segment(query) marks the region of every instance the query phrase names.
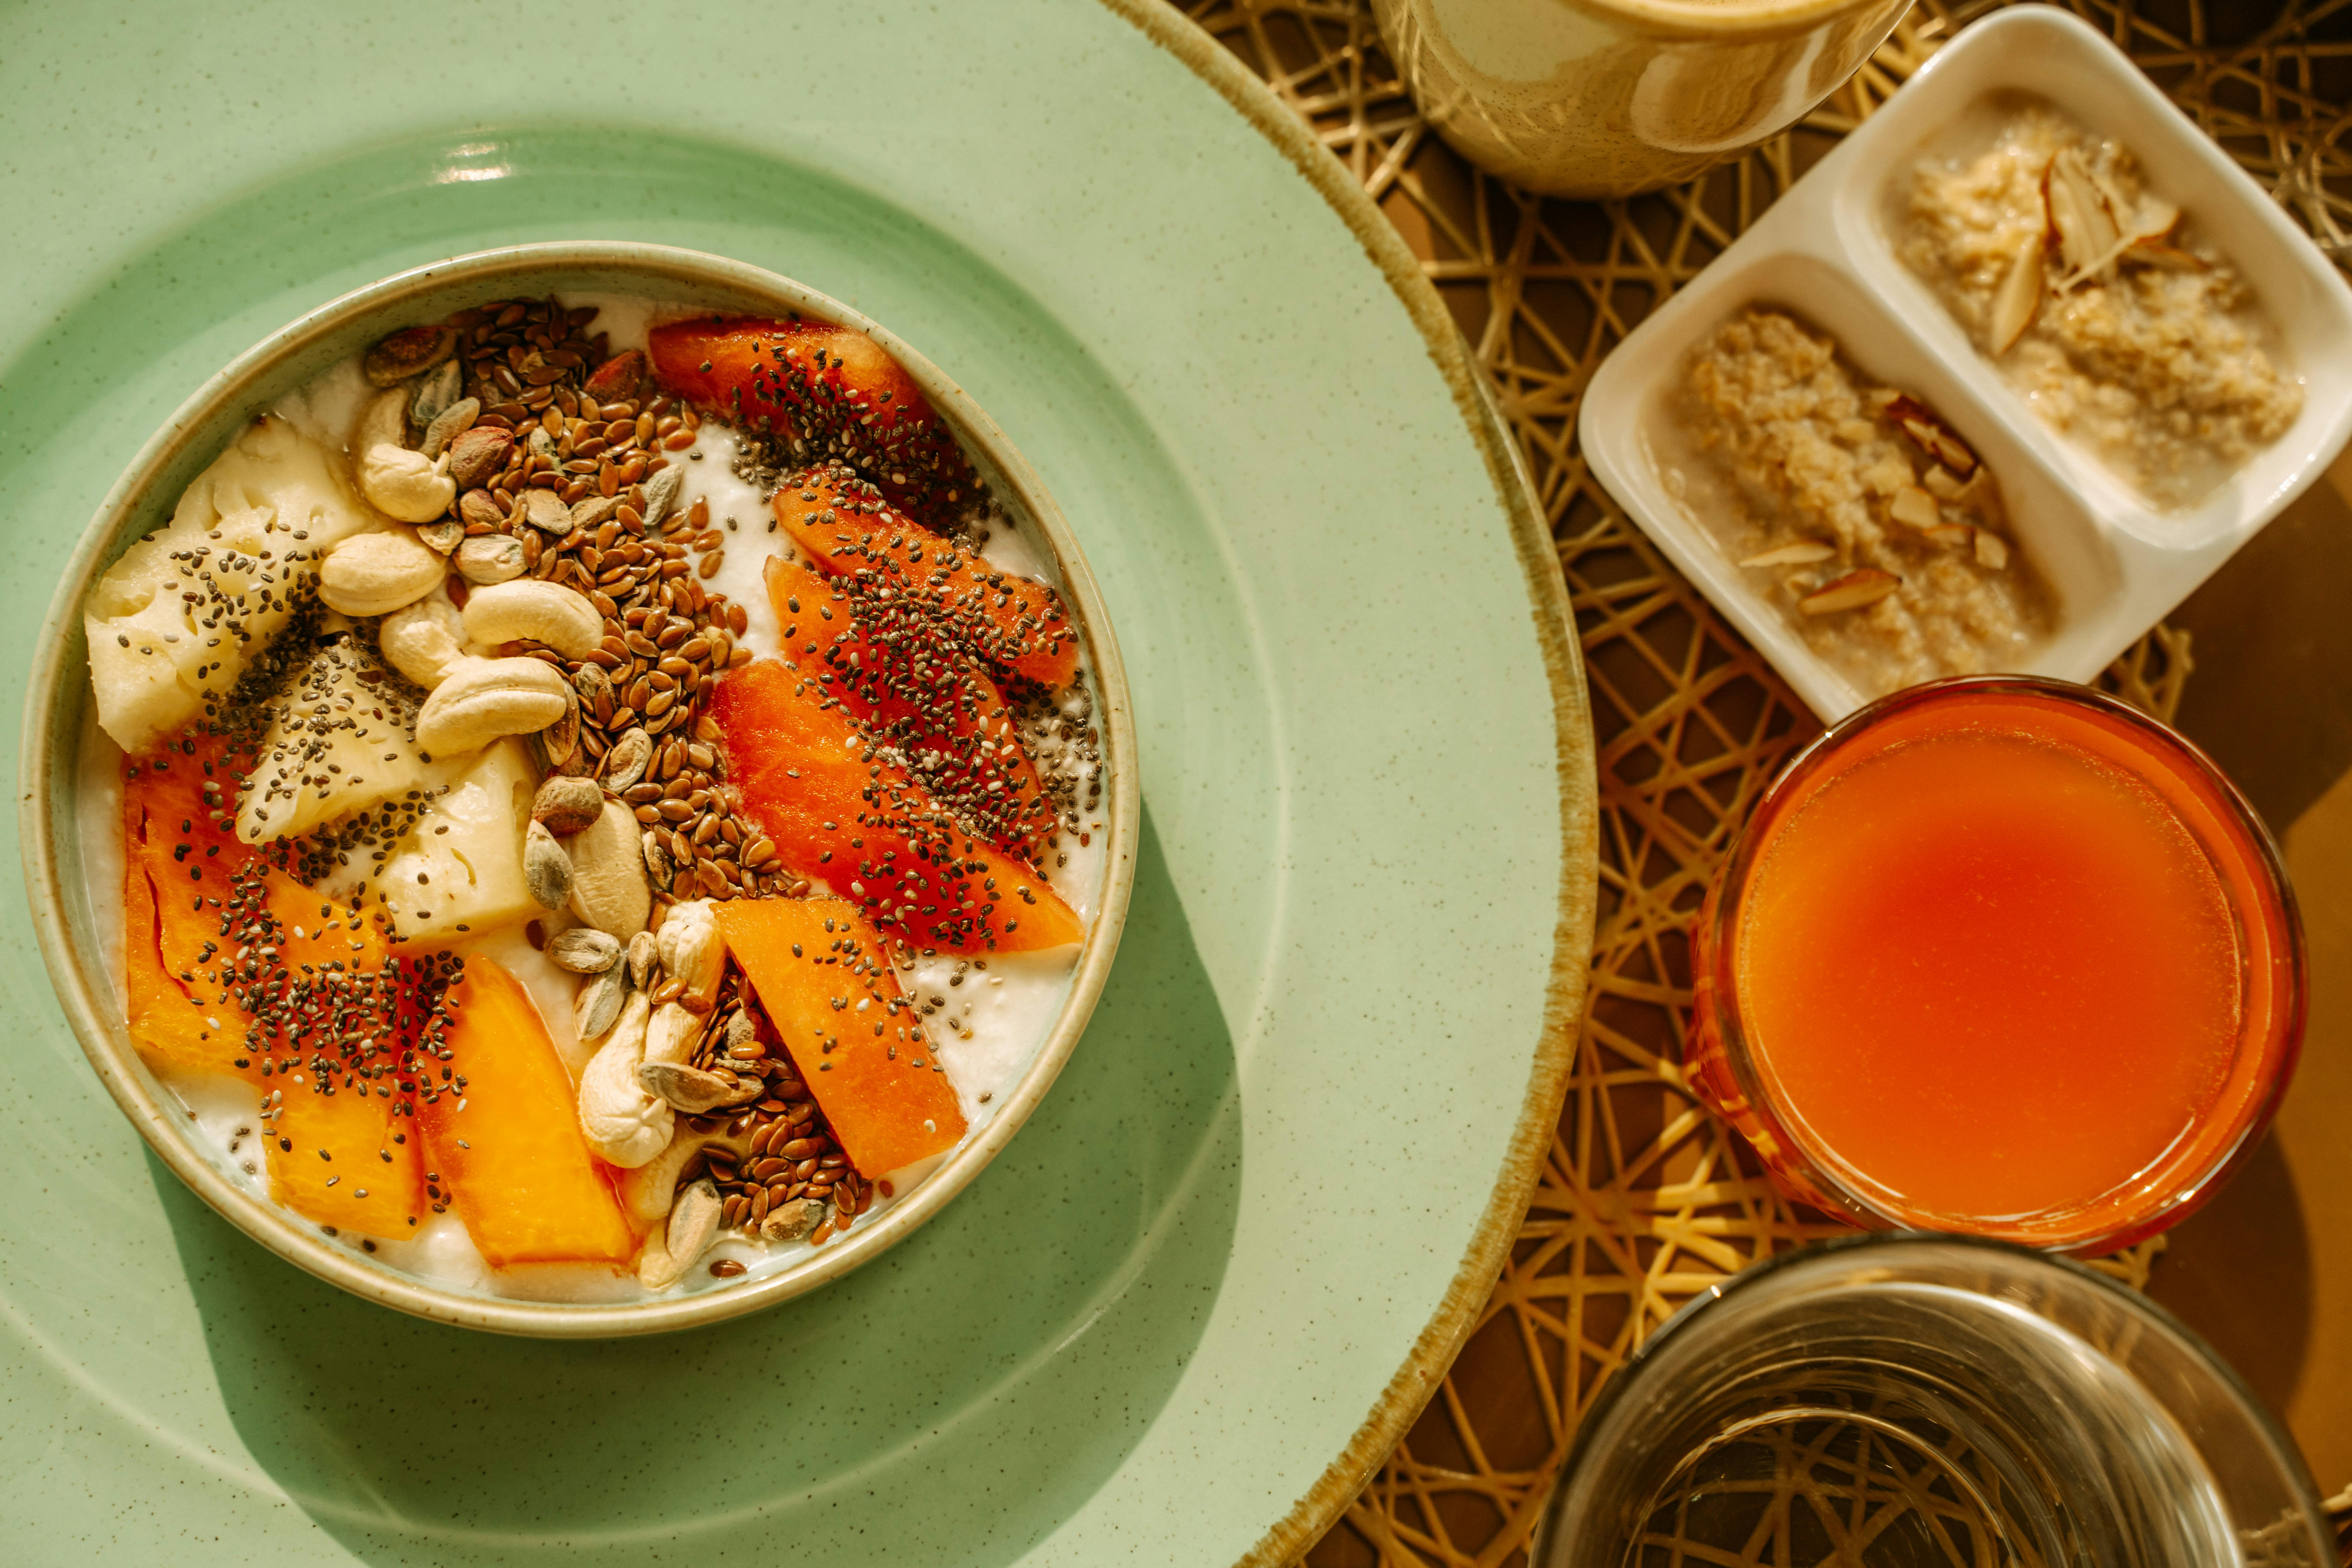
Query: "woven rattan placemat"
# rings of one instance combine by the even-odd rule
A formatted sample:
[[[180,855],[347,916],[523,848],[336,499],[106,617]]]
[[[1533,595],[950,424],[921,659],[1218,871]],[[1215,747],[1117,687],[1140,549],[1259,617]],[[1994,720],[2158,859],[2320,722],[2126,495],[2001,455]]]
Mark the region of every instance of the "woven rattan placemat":
[[[1582,641],[1599,744],[1601,868],[1589,1007],[1553,1151],[1511,1258],[1471,1340],[1425,1414],[1307,1562],[1318,1568],[1519,1563],[1580,1415],[1607,1375],[1688,1298],[1727,1274],[1838,1226],[1794,1209],[1762,1180],[1738,1143],[1685,1089],[1679,1063],[1688,999],[1684,929],[1709,876],[1763,787],[1819,722],[1662,557],[1592,479],[1576,445],[1579,397],[1600,362],[1649,310],[1718,254],[1765,206],[1967,22],[1994,5],[1919,4],[1859,76],[1801,126],[1693,184],[1628,202],[1579,203],[1532,196],[1478,173],[1436,138],[1407,96],[1376,34],[1368,0],[1195,0],[1185,8],[1314,126],[1421,257],[1473,346],[1529,460],[1554,535]],[[2337,142],[2352,123],[2352,46],[2321,37],[2352,0],[2310,6],[2074,3],[2074,8],[2123,47],[2342,260],[2352,254],[2352,163]],[[2111,668],[2105,684],[2149,710],[2171,718],[2190,668],[2187,633],[2159,626]],[[2145,1283],[2161,1237],[2099,1265],[2137,1286]]]

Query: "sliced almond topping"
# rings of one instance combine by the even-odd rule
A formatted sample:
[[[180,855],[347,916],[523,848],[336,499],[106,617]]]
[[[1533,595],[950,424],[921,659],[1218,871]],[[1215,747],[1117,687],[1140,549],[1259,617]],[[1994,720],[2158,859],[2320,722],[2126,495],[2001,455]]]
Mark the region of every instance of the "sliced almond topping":
[[[1813,563],[1832,558],[1836,552],[1829,544],[1808,541],[1778,547],[1741,560],[1738,563],[1743,567],[1769,567]]]
[[[1877,568],[1861,568],[1845,574],[1801,599],[1798,605],[1806,615],[1820,616],[1862,607],[1892,595],[1901,585],[1899,577]]]
[[[1967,487],[1948,469],[1938,464],[1931,465],[1922,480],[1923,487],[1940,500],[1954,500],[1959,498]]]
[[[1999,525],[2005,521],[2007,514],[2001,492],[1991,478],[1989,469],[1980,468],[1955,499],[1955,504],[1976,514],[1980,525]]]
[[[1948,430],[1939,426],[1933,432],[1931,447],[1941,462],[1948,468],[1961,475],[1969,475],[1978,471],[1979,464],[1976,454]]]
[[[2128,224],[2123,226],[2134,241],[2158,241],[2170,235],[2180,220],[2180,210],[2177,205],[2151,196],[2146,196]]]
[[[1978,531],[1967,524],[1947,523],[1925,530],[1927,538],[1939,545],[1955,548],[1967,547]]]
[[[1884,413],[1927,454],[1964,479],[1975,471],[1979,463],[1974,454],[1949,428],[1937,414],[1914,398],[1903,394],[1888,404]]]
[[[1906,394],[1892,400],[1883,412],[1926,452],[1964,479],[1978,468],[1978,460],[1974,453],[1958,437],[1935,412]]]
[[[1989,569],[1998,571],[2005,568],[2009,559],[2009,549],[2004,540],[1988,530],[1975,530],[1974,551],[1976,559],[1979,564]]]
[[[2127,237],[2135,231],[2135,224],[2139,213],[2137,204],[2127,200],[2108,170],[2094,168],[2085,163],[2084,167],[2100,204],[2121,237]]]
[[[2032,321],[2038,312],[2044,289],[2044,237],[2038,234],[2026,236],[2021,242],[2010,268],[1992,301],[1990,326],[1992,355],[1997,358],[2005,353]]]
[[[2061,288],[2081,281],[2105,264],[2122,235],[2080,156],[2073,148],[2064,148],[2054,156],[2044,175],[2044,193],[2051,226],[2057,232],[2062,258],[2069,272]]]
[[[2123,247],[2122,255],[2126,260],[2153,265],[2178,271],[2201,271],[2207,269],[2207,263],[2189,251],[2157,239],[2143,238],[2135,240]]]
[[[1926,490],[1914,486],[1906,486],[1895,493],[1889,504],[1889,514],[1897,521],[1916,529],[1927,530],[1937,526],[1941,522],[1940,510],[1935,498]]]

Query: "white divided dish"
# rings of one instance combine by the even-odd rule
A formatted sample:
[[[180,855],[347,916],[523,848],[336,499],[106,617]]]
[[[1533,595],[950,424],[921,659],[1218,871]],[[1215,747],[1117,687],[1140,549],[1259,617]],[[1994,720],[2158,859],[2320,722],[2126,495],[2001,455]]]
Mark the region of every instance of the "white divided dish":
[[[2021,671],[2089,682],[2317,478],[2352,434],[2352,288],[2275,204],[2120,52],[2077,18],[2032,5],[1973,25],[1797,184],[1698,278],[1649,316],[1601,365],[1582,399],[1580,438],[1598,479],[1651,538],[1825,721],[1838,719],[1874,697],[1814,651],[1679,497],[1663,427],[1669,388],[1700,342],[1748,306],[1777,307],[1835,338],[1843,353],[1864,375],[1927,402],[1980,455],[2000,484],[2015,540],[2049,586],[2050,629],[2023,659]],[[1896,253],[1886,216],[1890,187],[1994,94],[2034,95],[2136,154],[2148,193],[2176,205],[2239,273],[2273,329],[2268,348],[2282,374],[2303,387],[2302,408],[2290,426],[2200,500],[2176,510],[2158,509],[2037,416]]]

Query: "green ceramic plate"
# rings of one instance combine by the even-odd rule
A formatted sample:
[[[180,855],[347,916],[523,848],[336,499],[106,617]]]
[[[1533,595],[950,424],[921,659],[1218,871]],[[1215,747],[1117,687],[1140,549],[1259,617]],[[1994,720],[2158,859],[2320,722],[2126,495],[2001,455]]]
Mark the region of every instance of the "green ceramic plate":
[[[1086,544],[1129,662],[1147,788],[1141,866],[1118,967],[1073,1060],[1021,1137],[926,1230],[845,1281],[760,1316],[688,1334],[596,1345],[517,1342],[425,1323],[347,1298],[252,1245],[177,1185],[111,1107],[60,1018],[20,909],[0,929],[11,1111],[0,1146],[0,1558],[28,1563],[1218,1563],[1293,1552],[1330,1521],[1430,1392],[1486,1291],[1550,1136],[1591,916],[1591,742],[1573,643],[1547,541],[1438,302],[1342,173],[1207,40],[1169,13],[1064,0],[964,5],[320,8],[265,0],[241,5],[0,6],[0,516],[17,561],[0,581],[0,689],[20,694],[56,568],[128,456],[207,374],[283,321],[352,286],[431,258],[528,238],[637,238],[720,253],[801,279],[891,324],[964,384],[1042,472]]]

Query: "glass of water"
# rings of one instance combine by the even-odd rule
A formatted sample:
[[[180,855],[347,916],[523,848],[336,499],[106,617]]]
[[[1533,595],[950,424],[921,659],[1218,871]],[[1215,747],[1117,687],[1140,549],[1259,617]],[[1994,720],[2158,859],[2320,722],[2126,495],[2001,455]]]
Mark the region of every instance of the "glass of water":
[[[1802,1563],[1877,1568],[2112,1568],[2159,1563],[2335,1568],[2331,1532],[2297,1450],[2230,1370],[2184,1328],[2138,1294],[2086,1268],[2001,1243],[1916,1233],[1880,1233],[1810,1247],[1746,1271],[1680,1311],[1606,1386],[1582,1425],[1533,1559],[1546,1568],[1630,1568]]]

